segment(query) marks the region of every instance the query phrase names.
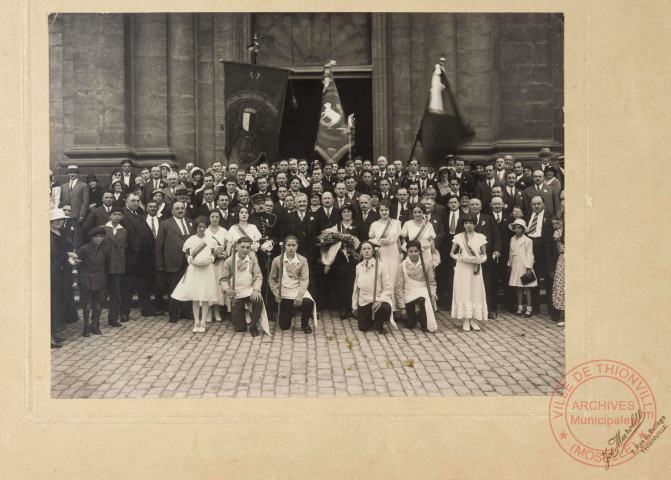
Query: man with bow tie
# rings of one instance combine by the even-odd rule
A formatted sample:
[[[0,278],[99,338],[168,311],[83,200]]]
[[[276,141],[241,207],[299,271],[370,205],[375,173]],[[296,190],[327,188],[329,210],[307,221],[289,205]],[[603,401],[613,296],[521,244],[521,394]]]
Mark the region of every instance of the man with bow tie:
[[[161,222],[155,242],[155,258],[156,270],[163,273],[168,288],[167,292],[171,294],[186,270],[188,263],[182,249],[185,241],[194,233],[193,220],[185,218],[186,203],[178,200],[172,207],[172,218]],[[189,302],[180,302],[170,297],[169,304],[169,313],[170,323],[177,323],[180,317],[180,310],[183,318],[194,318]]]

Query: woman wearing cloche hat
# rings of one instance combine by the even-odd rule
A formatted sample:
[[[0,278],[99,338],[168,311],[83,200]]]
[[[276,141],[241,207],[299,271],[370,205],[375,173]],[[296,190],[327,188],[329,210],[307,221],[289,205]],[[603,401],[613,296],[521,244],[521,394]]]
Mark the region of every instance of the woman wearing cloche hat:
[[[534,263],[533,246],[532,240],[523,234],[529,231],[524,220],[518,218],[507,227],[516,234],[511,239],[508,265],[510,268],[510,274],[509,285],[516,288],[517,302],[517,310],[516,315],[520,317],[523,313],[523,295],[526,300],[526,313],[523,315],[527,318],[531,317],[532,308],[530,287],[537,287],[537,281],[533,268]],[[533,273],[533,281],[529,282],[523,282],[522,277]]]

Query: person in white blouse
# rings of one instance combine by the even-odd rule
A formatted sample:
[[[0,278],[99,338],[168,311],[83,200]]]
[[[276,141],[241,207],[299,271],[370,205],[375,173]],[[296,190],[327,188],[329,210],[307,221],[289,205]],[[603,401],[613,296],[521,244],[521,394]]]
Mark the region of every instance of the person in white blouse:
[[[378,207],[378,212],[381,218],[372,223],[368,234],[370,242],[377,247],[379,247],[379,257],[381,266],[386,269],[391,279],[395,279],[399,262],[402,257],[401,242],[400,240],[402,227],[400,221],[395,219],[390,218],[391,202],[388,200],[382,200]]]
[[[227,243],[227,254],[230,255],[238,239],[242,237],[247,237],[252,239],[250,255],[256,257],[255,253],[259,248],[262,235],[255,225],[248,223],[249,215],[249,211],[248,207],[241,207],[238,212],[238,223],[230,228],[227,233],[226,239]]]
[[[404,237],[406,242],[409,240],[414,240],[419,241],[422,246],[422,253],[424,264],[427,269],[434,269],[440,262],[440,256],[434,244],[434,239],[436,238],[436,234],[431,223],[425,220],[423,207],[419,204],[414,204],[411,209],[413,219],[406,222],[403,226],[401,232],[401,237]]]
[[[364,332],[374,329],[381,334],[387,334],[383,324],[388,319],[395,325],[391,316],[391,298],[392,282],[385,268],[380,268],[374,256],[374,245],[369,241],[361,243],[361,253],[364,259],[357,265],[352,300],[352,314],[357,318],[359,329]]]
[[[214,262],[213,266],[217,282],[222,277],[223,265],[224,260],[228,257],[227,250],[227,236],[228,232],[224,227],[220,226],[221,216],[220,210],[214,208],[209,215],[209,225],[205,232],[205,236],[210,238],[215,242],[214,253]],[[229,299],[218,287],[217,292],[217,302],[211,305],[215,321],[222,321],[221,308],[225,306],[230,313],[231,304]],[[210,322],[212,318],[208,316],[205,322]]]

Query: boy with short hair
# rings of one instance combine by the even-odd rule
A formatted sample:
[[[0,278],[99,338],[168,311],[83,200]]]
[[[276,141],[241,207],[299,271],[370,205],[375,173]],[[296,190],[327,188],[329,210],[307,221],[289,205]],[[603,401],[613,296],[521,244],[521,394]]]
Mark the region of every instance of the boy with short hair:
[[[231,319],[236,332],[246,332],[246,306],[251,305],[250,334],[254,337],[259,336],[258,327],[259,319],[265,312],[263,300],[260,292],[263,280],[261,270],[255,256],[249,255],[252,242],[251,238],[244,236],[238,239],[236,243],[236,252],[225,260],[222,269],[222,276],[219,281],[221,290],[231,299]],[[263,325],[265,331],[267,326]],[[264,321],[267,322],[267,315]]]
[[[125,273],[125,252],[128,236],[128,231],[119,223],[123,218],[123,208],[115,204],[112,209],[110,215],[110,220],[104,227],[106,231],[105,243],[110,253],[110,258],[108,275],[109,281],[109,293],[110,297],[109,301],[108,324],[113,327],[123,327],[119,321],[120,303],[120,286],[122,278]],[[125,317],[122,321],[129,321]]]
[[[408,255],[406,259],[402,261],[398,269],[395,284],[395,298],[401,317],[405,319],[406,327],[410,329],[414,328],[417,322],[416,308],[419,308],[419,323],[423,332],[434,332],[437,328],[433,307],[436,302],[436,284],[433,269],[427,269],[423,268],[420,257],[421,253],[421,243],[411,239],[406,246]],[[427,278],[429,287],[427,290]]]
[[[110,261],[110,253],[107,246],[102,243],[107,233],[104,227],[98,226],[89,231],[90,243],[83,246],[77,251],[78,261],[79,284],[82,301],[85,303],[83,308],[84,326],[82,336],[89,337],[90,333],[100,335],[99,323],[104,295],[106,290],[108,273]]]

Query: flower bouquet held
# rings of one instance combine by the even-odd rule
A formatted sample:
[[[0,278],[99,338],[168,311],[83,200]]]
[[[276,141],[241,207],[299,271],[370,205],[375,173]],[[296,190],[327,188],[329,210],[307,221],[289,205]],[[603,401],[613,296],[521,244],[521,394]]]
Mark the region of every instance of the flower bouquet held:
[[[357,251],[359,247],[360,243],[359,239],[352,235],[338,232],[336,227],[325,230],[317,236],[317,245],[321,250],[321,259],[322,263],[325,267],[327,273],[336,257],[338,251],[342,251],[349,263],[351,257],[356,262],[361,261],[362,257]]]

